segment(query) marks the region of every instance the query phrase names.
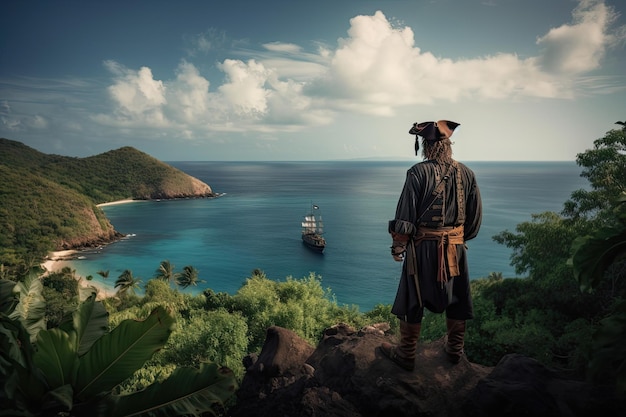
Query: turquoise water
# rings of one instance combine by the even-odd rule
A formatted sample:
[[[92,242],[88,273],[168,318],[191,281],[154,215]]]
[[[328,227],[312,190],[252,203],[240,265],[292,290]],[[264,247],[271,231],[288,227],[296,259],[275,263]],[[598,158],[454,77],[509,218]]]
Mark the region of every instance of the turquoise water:
[[[86,258],[72,263],[81,276],[92,275],[111,289],[116,278],[127,268],[145,282],[153,276],[161,261],[168,259],[178,272],[186,265],[194,265],[204,283],[184,291],[197,292],[209,287],[218,292],[235,293],[254,269],[262,269],[270,279],[282,281],[287,277],[302,278],[312,272],[320,276],[324,287],[331,289],[340,304],[356,304],[365,312],[378,303],[392,304],[402,264],[394,262],[389,253],[390,242],[386,222],[394,216],[397,199],[403,185],[406,171],[413,162],[334,161],[330,162],[168,162],[173,166],[209,184],[215,192],[227,194],[214,199],[139,202],[108,206],[102,208],[117,230],[131,236],[100,249],[81,253]],[[573,162],[476,162],[467,164],[476,174],[483,198],[484,218],[479,236],[468,243],[471,278],[485,277],[491,272],[502,272],[505,277],[516,276],[509,263],[510,250],[492,240],[492,236],[504,230],[514,230],[518,223],[531,220],[531,213],[560,210],[572,191],[586,186],[587,182],[579,176],[581,169]],[[327,247],[323,255],[312,252],[301,243],[299,223],[312,202],[320,207],[324,219]],[[107,280],[96,274],[101,270],[110,270]]]

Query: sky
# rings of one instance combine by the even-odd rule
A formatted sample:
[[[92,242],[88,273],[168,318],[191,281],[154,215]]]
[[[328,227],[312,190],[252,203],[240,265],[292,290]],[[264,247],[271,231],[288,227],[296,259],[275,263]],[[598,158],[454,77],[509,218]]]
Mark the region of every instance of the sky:
[[[454,157],[461,161],[540,161],[573,160],[626,118],[626,4],[621,0],[221,0],[43,1],[3,0],[0,4],[0,137],[21,142],[46,154],[87,157],[129,145],[162,161],[280,161],[370,159],[422,159],[414,154],[414,138],[408,132],[414,122],[450,120],[461,124],[452,135]]]

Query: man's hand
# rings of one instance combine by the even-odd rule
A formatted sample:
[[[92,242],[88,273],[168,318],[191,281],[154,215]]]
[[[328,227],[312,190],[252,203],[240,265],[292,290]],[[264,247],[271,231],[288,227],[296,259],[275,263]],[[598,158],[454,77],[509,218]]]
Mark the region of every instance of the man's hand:
[[[403,244],[397,244],[395,241],[394,244],[391,248],[391,254],[394,260],[398,262],[402,262],[404,260],[406,252],[406,246]]]

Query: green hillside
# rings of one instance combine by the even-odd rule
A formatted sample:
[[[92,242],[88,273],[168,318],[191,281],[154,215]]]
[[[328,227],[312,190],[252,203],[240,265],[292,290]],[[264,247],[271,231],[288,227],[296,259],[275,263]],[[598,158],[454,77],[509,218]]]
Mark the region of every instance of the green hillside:
[[[0,264],[13,265],[20,259],[36,258],[51,250],[65,249],[102,244],[113,240],[119,237],[97,204],[124,199],[162,199],[192,197],[214,197],[210,186],[191,176],[131,147],[126,147],[85,158],[78,158],[44,154],[19,142],[0,138],[0,231]]]

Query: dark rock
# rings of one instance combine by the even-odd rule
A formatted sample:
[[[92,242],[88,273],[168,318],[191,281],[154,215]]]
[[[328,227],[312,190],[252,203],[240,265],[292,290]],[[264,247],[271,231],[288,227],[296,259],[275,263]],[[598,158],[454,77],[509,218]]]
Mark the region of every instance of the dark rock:
[[[554,371],[529,358],[519,355],[506,355],[495,368],[471,363],[464,358],[456,365],[449,363],[443,349],[443,338],[431,343],[419,343],[415,371],[404,371],[380,353],[379,346],[384,341],[396,342],[387,332],[390,326],[381,324],[357,331],[345,325],[338,325],[326,330],[316,349],[291,331],[278,327],[268,328],[265,345],[258,357],[251,355],[245,358],[246,373],[237,394],[237,404],[228,411],[229,417],[308,417],[327,416],[348,417],[391,416],[443,416],[447,417],[478,416],[587,416],[591,410],[615,413],[618,409],[610,394],[584,382],[564,378]]]
[[[519,354],[505,355],[489,376],[479,382],[469,397],[465,406],[466,416],[509,416],[514,417],[531,416],[535,417],[570,416],[613,415],[625,406],[622,402],[620,407],[610,388],[597,386],[581,381],[571,379],[554,370],[547,368],[537,361]]]

